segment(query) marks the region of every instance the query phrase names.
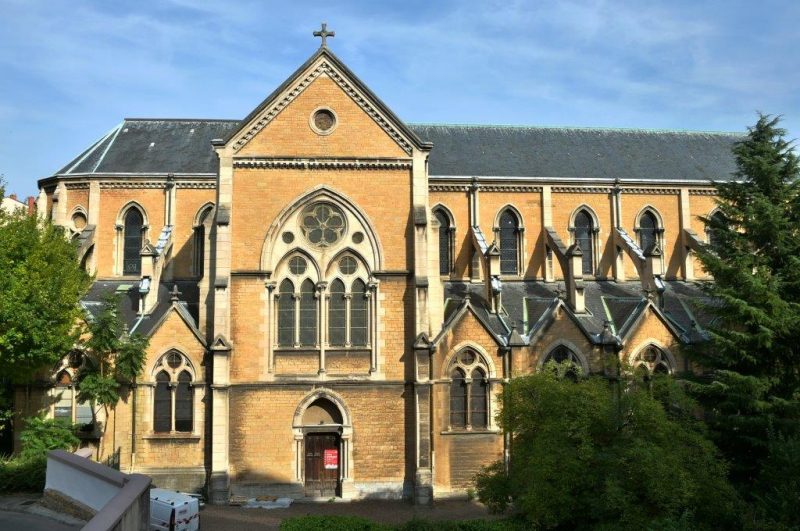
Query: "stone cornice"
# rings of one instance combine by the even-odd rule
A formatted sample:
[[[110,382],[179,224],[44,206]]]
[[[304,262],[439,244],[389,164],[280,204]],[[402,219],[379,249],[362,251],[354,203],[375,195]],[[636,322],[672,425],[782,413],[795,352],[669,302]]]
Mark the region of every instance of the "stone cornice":
[[[376,169],[411,169],[413,161],[402,159],[324,159],[270,158],[252,157],[254,158],[234,159],[233,164],[235,168],[291,169],[324,169],[328,170],[349,169],[369,170]]]
[[[414,147],[368,100],[366,96],[359,91],[327,60],[323,59],[301,79],[283,94],[273,105],[248,127],[244,133],[239,135],[233,145],[234,151],[239,151],[309,86],[315,80],[322,75],[326,75],[331,79],[367,114],[410,156]]]
[[[717,193],[715,189],[690,189],[689,192],[690,195],[697,195],[712,196],[717,195]]]

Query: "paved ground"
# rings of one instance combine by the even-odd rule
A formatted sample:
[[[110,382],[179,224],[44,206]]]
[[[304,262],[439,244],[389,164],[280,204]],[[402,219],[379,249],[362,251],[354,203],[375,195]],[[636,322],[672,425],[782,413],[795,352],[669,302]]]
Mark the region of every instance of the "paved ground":
[[[70,525],[57,522],[51,519],[33,514],[7,511],[0,510],[0,530],[5,531],[68,531],[81,529],[82,525]]]
[[[485,518],[492,518],[484,507],[476,502],[461,501],[437,501],[433,507],[422,507],[399,501],[390,501],[368,500],[369,501],[325,503],[295,503],[287,509],[245,509],[240,507],[218,506],[207,505],[201,513],[201,528],[223,531],[248,531],[277,529],[283,519],[296,516],[313,515],[345,515],[360,516],[384,523],[391,524],[405,523],[415,517],[431,520],[461,520]]]

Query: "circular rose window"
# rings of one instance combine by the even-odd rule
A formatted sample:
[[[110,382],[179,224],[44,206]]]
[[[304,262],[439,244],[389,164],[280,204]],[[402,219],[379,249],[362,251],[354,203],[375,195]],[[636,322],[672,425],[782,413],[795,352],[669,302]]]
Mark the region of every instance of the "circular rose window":
[[[326,135],[332,133],[337,124],[337,118],[335,114],[331,109],[325,108],[319,108],[311,114],[310,125],[315,132],[321,135]]]
[[[343,213],[339,208],[327,203],[316,203],[306,208],[301,215],[300,221],[301,229],[304,235],[309,242],[314,245],[323,248],[332,246],[340,240],[346,231],[346,226],[345,217]]]

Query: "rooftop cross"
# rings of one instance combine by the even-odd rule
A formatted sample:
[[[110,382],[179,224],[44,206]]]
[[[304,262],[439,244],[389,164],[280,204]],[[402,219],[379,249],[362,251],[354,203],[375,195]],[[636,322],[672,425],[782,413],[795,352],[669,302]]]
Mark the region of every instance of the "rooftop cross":
[[[335,37],[335,31],[327,31],[327,25],[324,21],[321,24],[321,30],[313,32],[313,36],[317,37],[321,37],[321,47],[327,47],[326,41],[327,37]]]

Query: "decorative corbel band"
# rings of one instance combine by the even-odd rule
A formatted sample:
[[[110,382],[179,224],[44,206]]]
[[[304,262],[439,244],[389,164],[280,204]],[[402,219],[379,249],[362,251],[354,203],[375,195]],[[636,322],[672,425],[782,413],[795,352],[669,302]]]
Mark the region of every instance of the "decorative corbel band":
[[[715,189],[711,188],[707,189],[690,189],[689,191],[689,195],[695,195],[712,196],[717,195],[717,193]]]
[[[429,191],[436,192],[467,192],[471,189],[469,185],[453,185],[449,184],[445,185],[439,184],[429,184]]]
[[[612,187],[595,186],[552,186],[552,192],[557,193],[584,193],[607,194],[612,193],[613,189]]]
[[[637,187],[635,188],[622,188],[620,193],[627,194],[635,194],[658,195],[677,195],[681,192],[676,188],[655,188],[651,187],[645,188]]]
[[[366,113],[409,155],[414,151],[411,143],[387,120],[370,104],[365,96],[358,91],[335,69],[328,62],[323,60],[279,100],[273,104],[272,108],[267,112],[242,135],[236,141],[233,147],[235,151],[239,151],[245,145],[308,87],[314,80],[323,75],[327,75],[331,79]]]
[[[235,168],[289,169],[322,169],[327,170],[350,169],[368,170],[379,169],[408,169],[412,168],[411,160],[395,159],[287,159],[264,158],[235,159],[233,164]]]

